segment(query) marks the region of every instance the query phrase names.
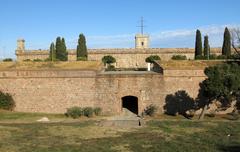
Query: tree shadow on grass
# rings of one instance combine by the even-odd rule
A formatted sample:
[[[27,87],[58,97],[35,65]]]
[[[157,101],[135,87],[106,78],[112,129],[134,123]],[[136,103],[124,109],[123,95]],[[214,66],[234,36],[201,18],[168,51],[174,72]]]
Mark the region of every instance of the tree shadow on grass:
[[[218,149],[223,152],[239,152],[240,150],[240,146],[238,145],[234,145],[236,146],[220,146]]]
[[[192,115],[188,114],[187,111],[196,109],[195,108],[195,104],[194,99],[190,97],[186,91],[182,90],[178,91],[174,94],[167,95],[165,99],[166,103],[164,106],[165,113],[169,115],[173,115],[174,116],[178,114],[182,115],[188,119],[192,117]]]

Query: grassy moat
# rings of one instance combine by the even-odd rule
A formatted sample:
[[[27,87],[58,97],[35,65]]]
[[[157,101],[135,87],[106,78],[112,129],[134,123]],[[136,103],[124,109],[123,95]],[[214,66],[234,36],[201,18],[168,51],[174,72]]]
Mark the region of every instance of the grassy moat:
[[[146,118],[146,125],[143,127],[110,127],[99,125],[99,123],[104,117],[85,118],[75,119],[67,118],[63,115],[59,114],[35,114],[11,112],[2,111],[0,114],[0,151],[3,152],[73,152],[114,151],[122,151],[127,152],[131,151],[135,152],[166,151],[183,151],[185,152],[202,151],[206,152],[211,151],[227,151],[234,152],[240,150],[240,121],[238,120],[233,121],[226,119],[229,116],[218,116],[214,118],[206,117],[205,121],[189,120],[179,116],[173,117],[163,115],[155,118]],[[49,118],[51,122],[43,123],[37,122],[35,121],[45,116]]]

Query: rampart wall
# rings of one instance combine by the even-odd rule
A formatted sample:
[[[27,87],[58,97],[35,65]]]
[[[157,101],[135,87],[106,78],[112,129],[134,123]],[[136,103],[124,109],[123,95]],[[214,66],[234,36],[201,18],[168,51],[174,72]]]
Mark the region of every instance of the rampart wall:
[[[101,61],[103,56],[110,55],[117,59],[116,60],[115,67],[118,68],[146,68],[147,66],[145,59],[151,55],[156,55],[160,56],[161,60],[166,60],[166,61],[171,59],[173,55],[184,55],[189,59],[194,59],[194,49],[188,48],[158,48],[138,49],[132,48],[126,49],[128,48],[124,48],[120,49],[88,49],[88,60],[93,61]],[[46,50],[38,51],[40,50],[27,50],[23,52],[22,51],[16,52],[17,58],[18,61],[22,61],[28,59],[32,60],[36,59],[40,59],[43,60],[49,57],[49,52]],[[71,61],[76,61],[76,51],[74,50],[68,50],[68,60]],[[212,48],[211,51],[212,54],[220,55],[221,53],[221,49],[219,48]]]
[[[140,113],[150,104],[156,104],[159,108],[159,113],[163,112],[163,107],[165,104],[165,99],[167,95],[172,94],[180,90],[185,90],[190,96],[195,97],[197,96],[200,82],[205,79],[205,77],[202,71],[186,70],[185,71],[181,70],[165,70],[165,75],[150,72],[148,73],[113,73],[94,71],[68,70],[49,70],[45,71],[39,70],[16,70],[8,71],[0,71],[0,90],[12,94],[14,99],[16,102],[16,111],[29,112],[63,113],[70,107],[76,106],[87,107],[85,106],[98,107],[102,107],[104,114],[119,114],[122,109],[122,97],[127,96],[136,96],[138,99],[138,109]]]

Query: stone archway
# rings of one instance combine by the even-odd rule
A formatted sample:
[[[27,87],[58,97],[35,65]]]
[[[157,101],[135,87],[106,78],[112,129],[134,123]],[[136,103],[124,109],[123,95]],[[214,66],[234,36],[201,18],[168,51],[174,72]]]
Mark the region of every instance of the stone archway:
[[[134,96],[124,96],[126,97],[122,97],[122,108],[126,108],[127,109],[133,113],[137,115],[138,115],[139,112],[138,107],[138,98]]]

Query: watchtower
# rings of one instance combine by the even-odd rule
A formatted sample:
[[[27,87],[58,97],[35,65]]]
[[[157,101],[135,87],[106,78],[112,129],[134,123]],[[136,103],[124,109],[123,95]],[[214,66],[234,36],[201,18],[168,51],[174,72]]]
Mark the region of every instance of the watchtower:
[[[135,39],[135,48],[140,49],[144,49],[149,47],[149,35],[140,34],[136,34]]]
[[[135,39],[135,48],[140,49],[144,49],[149,47],[149,35],[144,34],[144,30],[143,32],[145,26],[143,22],[144,22],[143,17],[141,19],[141,25],[137,27],[140,27],[141,29],[141,34],[136,34]]]
[[[17,42],[17,47],[16,52],[24,52],[25,50],[25,40],[23,39],[18,39]]]

